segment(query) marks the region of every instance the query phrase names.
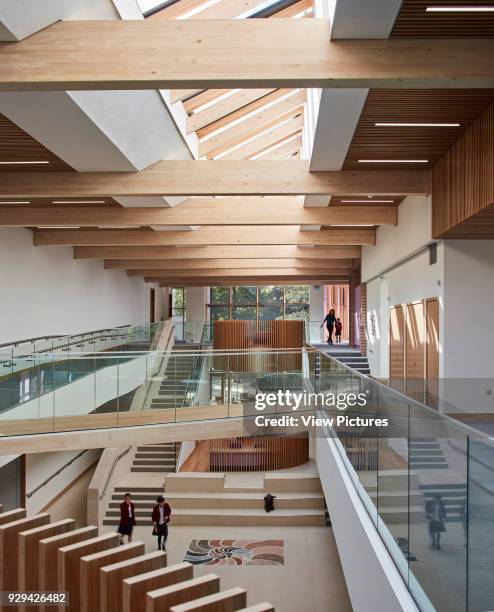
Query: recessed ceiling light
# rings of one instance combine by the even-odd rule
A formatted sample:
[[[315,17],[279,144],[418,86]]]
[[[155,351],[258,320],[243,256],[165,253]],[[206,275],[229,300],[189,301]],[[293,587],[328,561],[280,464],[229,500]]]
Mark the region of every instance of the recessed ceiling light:
[[[426,12],[494,12],[494,6],[432,6],[426,8]]]
[[[44,164],[48,164],[51,162],[49,161],[0,161],[1,166],[2,165],[27,165]]]
[[[57,201],[52,201],[53,204],[104,204],[105,200],[70,200],[65,201],[61,200]]]
[[[361,199],[353,200],[348,199],[350,200],[340,200],[341,202],[346,203],[367,203],[365,204],[372,203],[394,203],[394,200],[388,200],[368,199]]]
[[[0,205],[21,204],[29,204],[32,202],[28,201],[0,201]]]
[[[376,122],[375,125],[377,127],[460,127],[460,123],[456,123],[424,122]]]
[[[361,163],[427,163],[430,161],[426,159],[359,159],[358,162]]]

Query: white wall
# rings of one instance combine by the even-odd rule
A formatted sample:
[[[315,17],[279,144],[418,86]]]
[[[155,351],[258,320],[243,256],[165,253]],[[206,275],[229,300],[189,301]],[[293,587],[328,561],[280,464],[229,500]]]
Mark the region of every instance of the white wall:
[[[310,321],[317,321],[322,322],[325,315],[324,310],[324,285],[318,286],[310,286],[310,305],[309,309],[310,317]]]
[[[426,298],[438,297],[440,302],[440,344],[442,339],[444,308],[443,290],[444,282],[444,243],[437,243],[437,263],[430,266],[427,245],[431,243],[431,198],[423,196],[408,196],[398,208],[398,226],[380,226],[376,233],[376,245],[362,247],[362,281],[367,283],[367,311],[368,355],[371,375],[378,378],[387,378],[389,374],[388,331],[390,306],[409,303]],[[440,355],[440,375],[442,375],[442,349]]]
[[[26,498],[26,510],[31,514],[38,512],[50,502],[89,467],[98,460],[101,451],[92,449],[86,452],[47,483],[31,496]],[[26,455],[26,494],[33,492],[37,487],[79,454],[82,451],[64,451],[60,452],[40,453]]]
[[[137,277],[129,278],[123,270],[104,270],[102,260],[73,260],[71,247],[32,247],[32,232],[25,229],[0,229],[0,284],[2,297],[0,303],[0,343],[26,338],[51,334],[68,334],[127,324],[141,324],[149,320],[149,291],[143,280]]]
[[[444,377],[449,378],[494,378],[494,361],[493,357],[494,335],[494,241],[450,240],[445,242],[444,294],[446,307],[445,314]]]
[[[408,196],[401,204],[398,209],[398,226],[380,226],[376,232],[376,246],[362,246],[362,282],[366,282],[419,251],[432,241],[431,218],[431,199],[424,196]]]

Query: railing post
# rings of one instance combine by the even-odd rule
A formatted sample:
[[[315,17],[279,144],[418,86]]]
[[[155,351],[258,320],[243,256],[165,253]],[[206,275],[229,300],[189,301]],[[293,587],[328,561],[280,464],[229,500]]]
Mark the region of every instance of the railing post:
[[[319,392],[320,388],[321,372],[321,355],[319,351],[314,352],[314,376],[315,392]]]

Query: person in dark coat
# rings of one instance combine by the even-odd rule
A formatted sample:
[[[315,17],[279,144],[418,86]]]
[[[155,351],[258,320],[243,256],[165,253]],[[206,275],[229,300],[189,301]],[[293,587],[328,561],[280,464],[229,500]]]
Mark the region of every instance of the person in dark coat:
[[[447,514],[446,508],[440,494],[436,493],[431,500],[428,500],[426,504],[426,515],[429,522],[429,530],[431,538],[431,547],[438,550],[441,549],[440,544],[441,534],[446,530],[444,521],[445,521]]]
[[[170,520],[171,512],[171,508],[163,496],[159,496],[156,501],[157,502],[152,511],[152,521],[154,526],[153,531],[153,535],[157,536],[158,540],[158,550],[166,551],[166,542],[168,535],[168,524]]]
[[[334,327],[337,319],[336,320],[335,309],[331,308],[321,324],[321,329],[325,323],[328,331],[328,341],[327,339],[328,344],[333,344],[333,339],[332,339]]]
[[[264,503],[265,511],[268,513],[272,511],[274,511],[274,500],[277,496],[273,496],[271,493],[267,493],[267,494],[264,498]]]
[[[120,520],[118,530],[119,535],[120,533],[120,544],[124,544],[124,536],[127,536],[129,544],[132,540],[132,535],[133,529],[136,524],[135,513],[135,506],[131,499],[131,493],[126,493],[122,502],[120,505]]]

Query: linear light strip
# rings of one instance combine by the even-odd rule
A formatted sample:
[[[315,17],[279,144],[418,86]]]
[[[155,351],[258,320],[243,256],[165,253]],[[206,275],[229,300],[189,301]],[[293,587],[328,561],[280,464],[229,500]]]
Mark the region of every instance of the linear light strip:
[[[50,161],[0,161],[1,166],[2,165],[26,165],[45,164],[50,164]]]
[[[432,6],[426,8],[426,12],[430,13],[437,12],[454,12],[458,13],[465,12],[494,12],[494,6]]]
[[[460,123],[431,123],[423,122],[425,123],[417,122],[376,122],[374,125],[377,127],[460,127]]]
[[[372,203],[393,203],[396,201],[392,200],[384,200],[372,199],[370,198],[365,200],[361,199],[357,199],[355,200],[351,199],[347,200],[340,200],[340,202],[345,203],[367,203],[365,204]]]
[[[32,202],[28,201],[0,201],[0,205],[20,204],[29,204]]]
[[[430,161],[426,159],[359,159],[358,162],[361,163],[427,163]]]
[[[53,204],[59,204],[57,205],[68,204],[105,204],[105,200],[72,200],[64,201],[60,200],[60,201],[56,200],[58,201],[52,201]]]

